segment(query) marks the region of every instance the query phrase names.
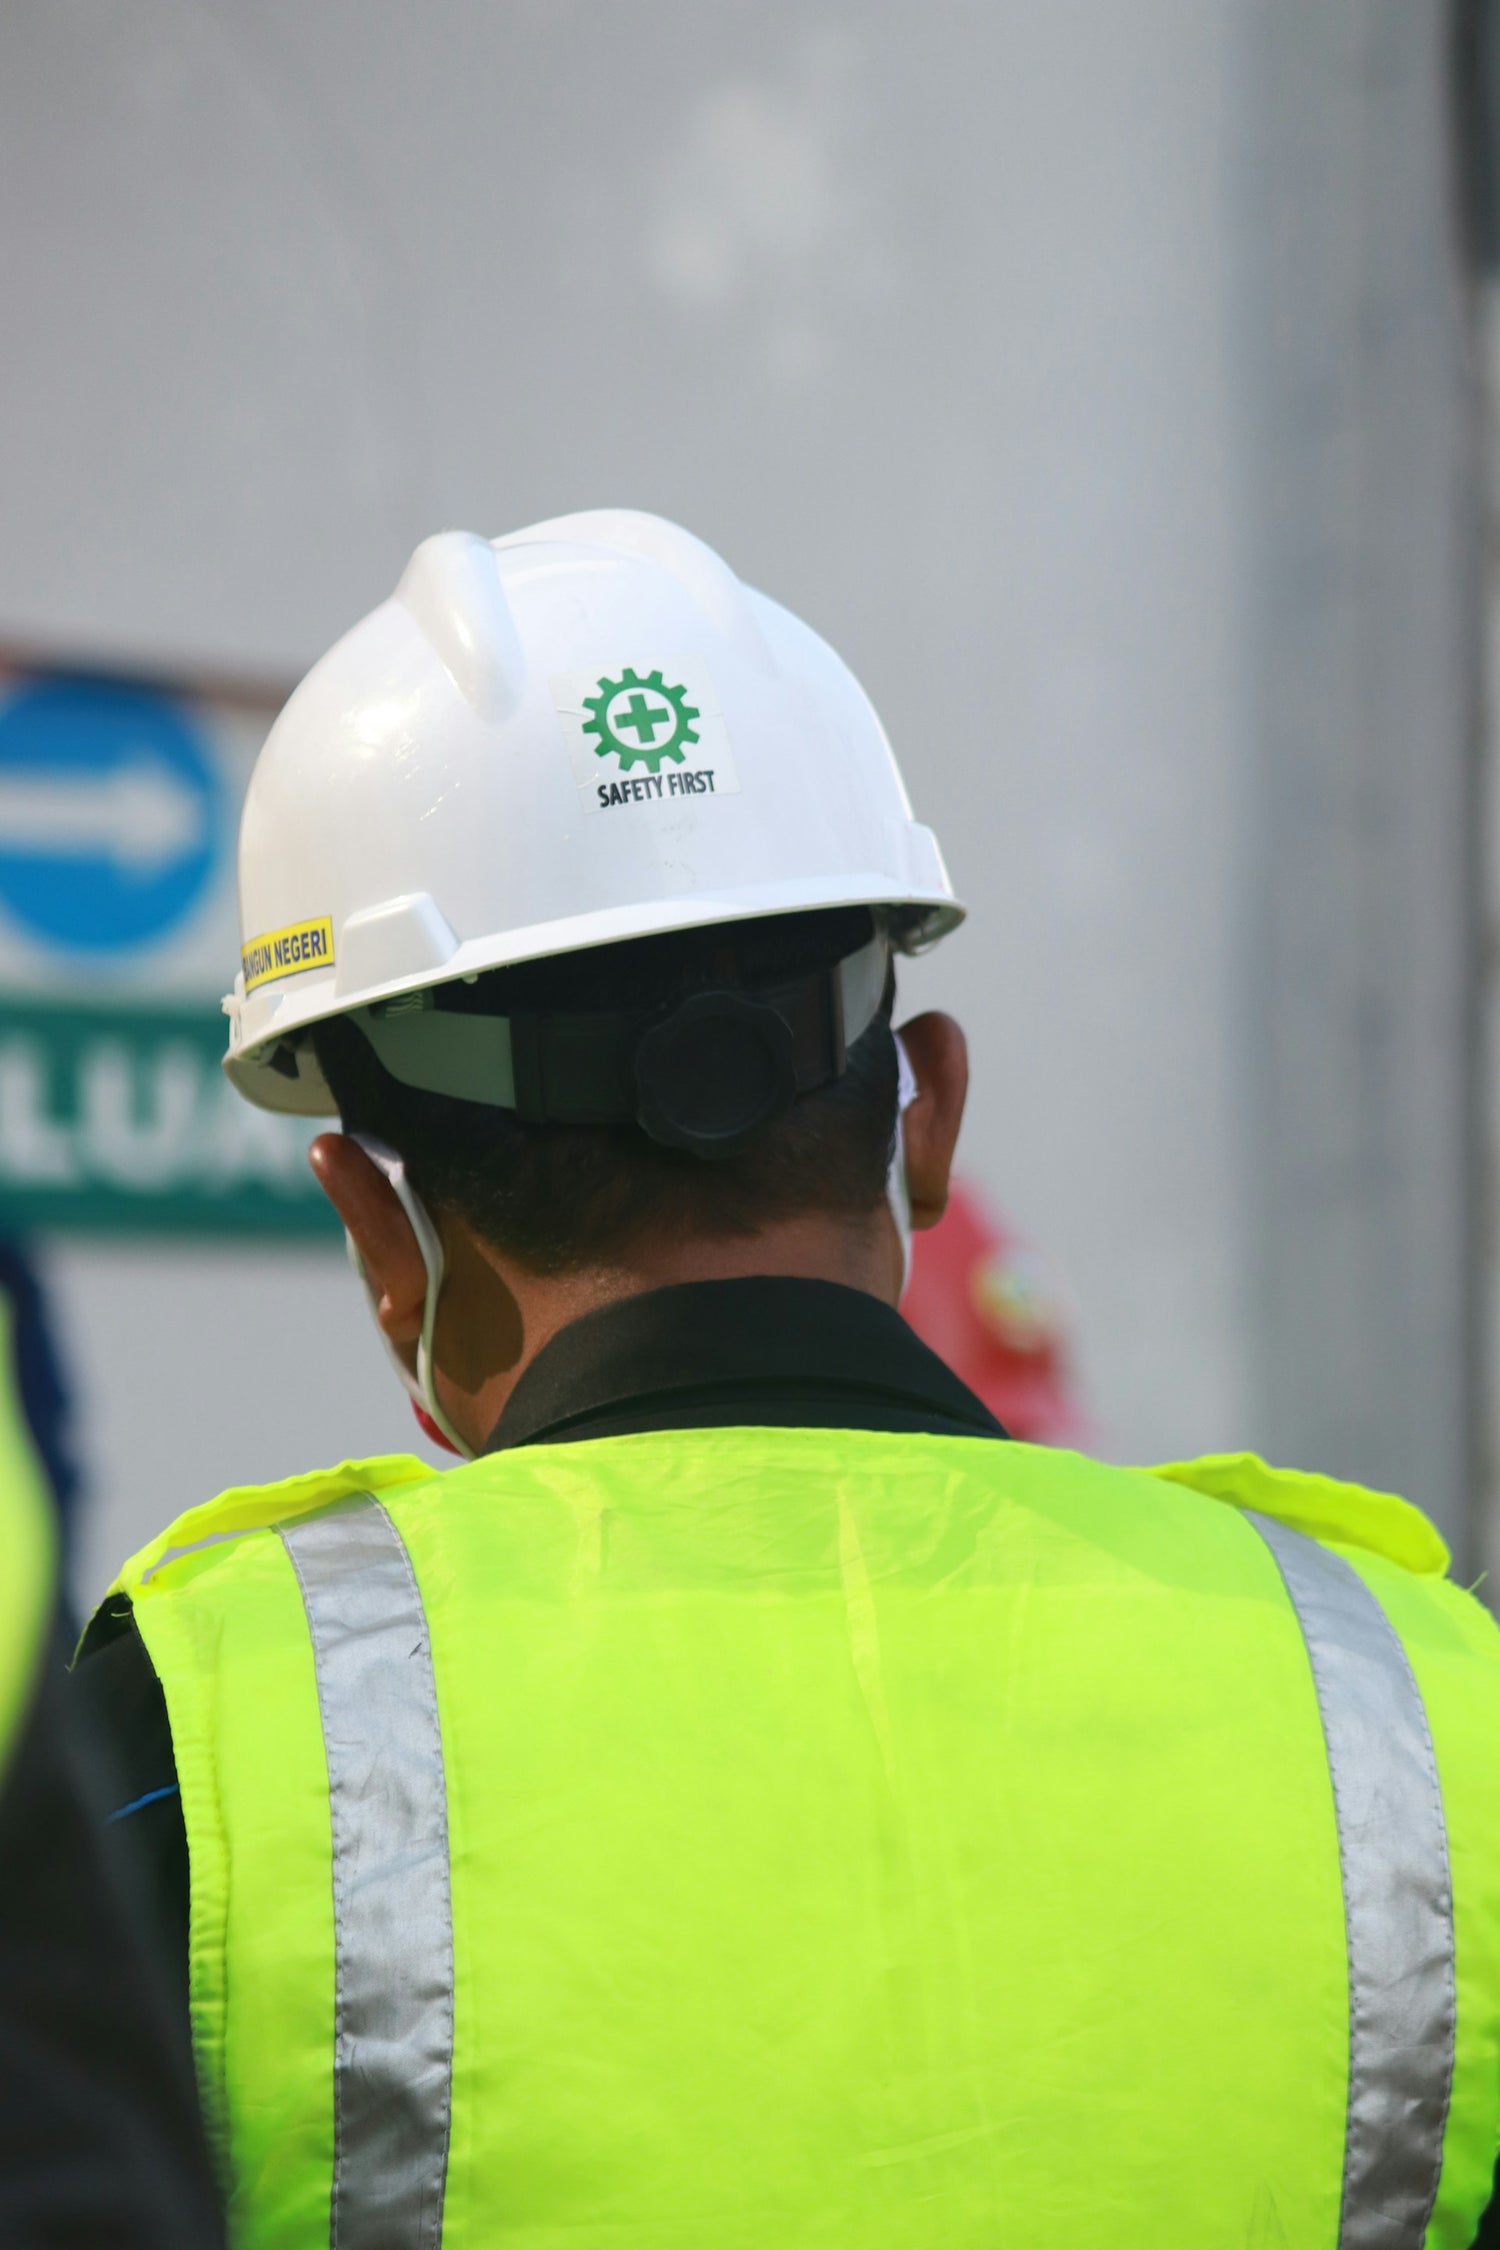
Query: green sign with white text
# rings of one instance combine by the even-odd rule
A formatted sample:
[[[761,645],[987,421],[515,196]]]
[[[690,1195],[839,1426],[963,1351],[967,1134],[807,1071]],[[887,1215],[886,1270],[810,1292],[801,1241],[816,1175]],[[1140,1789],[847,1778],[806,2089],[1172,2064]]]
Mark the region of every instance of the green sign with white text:
[[[97,1232],[232,1233],[239,1236],[337,1238],[336,1222],[308,1167],[306,1150],[320,1124],[255,1110],[233,1091],[219,1068],[224,1042],[222,1014],[205,1008],[74,1007],[0,997],[0,1230],[81,1229]]]
[[[314,1123],[258,1112],[234,1093],[219,1068],[227,1037],[219,1000],[235,972],[239,942],[234,872],[234,833],[250,770],[275,710],[275,697],[0,661],[0,1232],[55,1230],[337,1239],[337,1226],[306,1164]]]

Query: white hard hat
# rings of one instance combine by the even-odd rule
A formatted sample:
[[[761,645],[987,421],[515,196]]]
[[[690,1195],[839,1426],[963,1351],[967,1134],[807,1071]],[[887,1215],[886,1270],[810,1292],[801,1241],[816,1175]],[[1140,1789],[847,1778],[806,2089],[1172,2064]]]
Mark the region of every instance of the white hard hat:
[[[280,714],[258,759],[244,806],[238,857],[243,965],[229,998],[228,1074],[247,1098],[268,1109],[327,1115],[335,1108],[303,1030],[311,1025],[494,969],[634,938],[769,915],[864,905],[889,943],[915,951],[963,919],[932,833],[915,822],[883,729],[853,674],[816,634],[776,603],[742,585],[718,556],[680,527],[623,509],[565,516],[494,541],[450,531],[420,545],[394,593],[316,664]]]

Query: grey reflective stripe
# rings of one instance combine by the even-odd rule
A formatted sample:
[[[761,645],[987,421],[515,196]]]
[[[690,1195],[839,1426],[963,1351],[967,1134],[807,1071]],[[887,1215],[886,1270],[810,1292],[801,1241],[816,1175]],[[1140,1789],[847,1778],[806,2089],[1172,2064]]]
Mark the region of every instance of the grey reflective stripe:
[[[1295,1610],[1311,1663],[1332,1781],[1345,1912],[1350,2016],[1349,2082],[1339,2250],[1420,2250],[1437,2195],[1452,2078],[1456,2019],[1451,1879],[1443,1802],[1425,1709],[1403,1646],[1378,1602],[1351,1565],[1314,1540],[1252,1510],[1244,1513],[1273,1553]]]
[[[331,2250],[433,2250],[441,2235],[450,2120],[453,2025],[453,1952],[445,1777],[427,1619],[405,1547],[384,1506],[364,1492],[280,1529],[299,1581],[313,1646],[331,1806],[335,1935],[334,2154],[329,2233]]]

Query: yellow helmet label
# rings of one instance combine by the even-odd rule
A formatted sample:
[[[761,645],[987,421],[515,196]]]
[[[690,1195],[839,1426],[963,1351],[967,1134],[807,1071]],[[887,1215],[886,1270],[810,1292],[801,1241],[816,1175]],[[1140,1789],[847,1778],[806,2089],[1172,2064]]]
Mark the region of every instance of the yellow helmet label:
[[[249,994],[263,984],[316,968],[331,968],[335,958],[331,919],[326,916],[286,926],[250,940],[241,950],[245,993]]]

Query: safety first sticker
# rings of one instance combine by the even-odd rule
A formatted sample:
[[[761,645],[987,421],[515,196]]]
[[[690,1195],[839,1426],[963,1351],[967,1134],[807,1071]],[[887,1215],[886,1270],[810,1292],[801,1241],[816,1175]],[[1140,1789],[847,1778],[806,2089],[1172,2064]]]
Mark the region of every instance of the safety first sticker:
[[[312,969],[332,967],[335,959],[331,919],[323,917],[290,925],[251,940],[242,949],[243,986],[247,995],[266,983]]]
[[[698,662],[644,662],[611,670],[554,677],[550,684],[584,803],[593,811],[610,812],[638,804],[672,805],[738,793],[740,785],[725,720],[706,668]]]

